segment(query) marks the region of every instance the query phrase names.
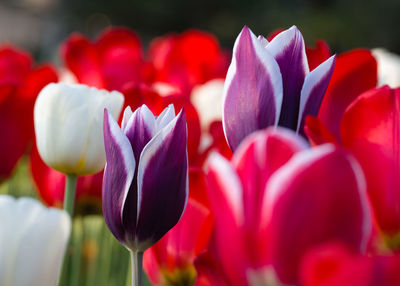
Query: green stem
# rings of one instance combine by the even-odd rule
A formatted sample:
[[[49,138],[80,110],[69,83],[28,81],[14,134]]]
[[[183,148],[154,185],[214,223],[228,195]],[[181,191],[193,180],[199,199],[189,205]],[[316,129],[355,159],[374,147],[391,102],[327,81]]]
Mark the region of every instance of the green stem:
[[[78,176],[71,174],[66,174],[66,181],[64,197],[64,209],[71,217],[72,219],[73,215],[74,206],[77,180]]]
[[[143,256],[143,252],[137,251],[130,251],[131,260],[131,264],[132,272],[131,271],[132,276],[131,285],[134,286],[141,286],[142,284],[142,266]]]

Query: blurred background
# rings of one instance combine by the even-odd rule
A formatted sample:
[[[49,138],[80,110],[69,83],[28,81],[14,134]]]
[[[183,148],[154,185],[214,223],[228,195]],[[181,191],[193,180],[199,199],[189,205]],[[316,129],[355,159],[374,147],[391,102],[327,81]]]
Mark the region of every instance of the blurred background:
[[[175,0],[171,1],[157,0],[136,1],[130,0],[0,0],[0,43],[11,42],[31,52],[39,62],[49,60],[58,61],[58,46],[71,32],[78,31],[93,38],[104,28],[111,25],[125,25],[137,31],[146,47],[152,38],[171,32],[180,32],[190,28],[196,28],[208,31],[216,35],[223,47],[230,49],[236,37],[243,25],[247,25],[257,34],[266,35],[279,28],[287,28],[294,24],[301,30],[309,46],[318,38],[324,38],[335,53],[357,47],[384,47],[393,52],[400,54],[400,31],[399,26],[400,0],[285,0],[248,0],[244,1],[230,0]]]

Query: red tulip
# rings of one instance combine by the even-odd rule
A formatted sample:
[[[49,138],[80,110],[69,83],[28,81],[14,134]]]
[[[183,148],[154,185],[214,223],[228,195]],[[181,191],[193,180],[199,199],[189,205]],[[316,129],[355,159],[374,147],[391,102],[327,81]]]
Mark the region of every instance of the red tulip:
[[[143,60],[141,43],[137,35],[129,29],[123,28],[112,28],[104,31],[94,42],[90,42],[85,36],[77,33],[70,36],[63,44],[61,48],[61,56],[66,66],[77,78],[78,82],[104,89],[122,91],[126,83],[133,82],[142,82],[148,80],[148,72],[147,65]]]
[[[0,49],[0,128],[2,132],[4,140],[1,140],[1,147],[0,182],[8,178],[11,174],[20,157],[23,155],[33,138],[33,106],[37,95],[44,86],[51,82],[57,81],[57,76],[54,69],[48,65],[44,65],[34,68],[32,65],[33,61],[30,55],[23,51],[11,46],[2,46]]]
[[[354,50],[341,54],[338,56],[331,80],[321,105],[317,118],[308,121],[304,129],[311,141],[320,142],[321,134],[328,142],[334,137],[336,141],[340,141],[340,122],[344,112],[353,100],[363,92],[375,87],[377,83],[377,65],[375,59],[369,50]]]
[[[220,263],[230,285],[248,285],[254,283],[267,283],[267,281],[279,281],[290,285],[297,282],[299,265],[305,253],[314,246],[333,240],[338,240],[357,252],[364,252],[370,239],[372,225],[369,204],[366,194],[364,177],[361,169],[353,157],[343,150],[330,145],[304,150],[306,146],[301,139],[292,132],[280,128],[261,131],[249,136],[239,148],[230,162],[217,155],[212,155],[208,164],[208,193],[212,210],[215,217],[215,257]]]
[[[400,284],[400,273],[398,270],[400,266],[400,255],[395,255],[391,256],[377,255],[368,256],[364,255],[360,255],[351,251],[341,244],[331,244],[320,246],[310,251],[303,260],[301,270],[301,285],[306,286],[370,286],[374,285],[385,286],[395,286]]]
[[[375,215],[380,228],[387,236],[393,236],[399,233],[400,229],[400,194],[399,190],[400,186],[400,140],[399,110],[400,98],[400,88],[396,89],[391,89],[387,86],[381,88],[373,89],[362,94],[353,102],[345,112],[341,125],[341,137],[344,146],[351,150],[359,161],[366,175],[368,189],[368,193],[375,211]],[[398,244],[391,247],[399,247]]]
[[[221,49],[216,38],[211,34],[197,30],[189,30],[181,34],[171,34],[151,41],[149,53],[150,59],[155,69],[155,80],[168,83],[178,87],[183,93],[188,95],[193,87],[198,84],[202,84],[214,78],[224,78],[226,73],[229,62],[228,54]]]

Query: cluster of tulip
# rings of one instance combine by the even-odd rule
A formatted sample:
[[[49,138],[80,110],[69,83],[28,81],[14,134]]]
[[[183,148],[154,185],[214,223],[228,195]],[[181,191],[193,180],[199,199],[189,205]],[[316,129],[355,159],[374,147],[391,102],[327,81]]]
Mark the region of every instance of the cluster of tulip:
[[[349,285],[400,285],[400,184],[400,87],[400,60],[394,55],[382,50],[357,49],[333,56],[327,44],[320,39],[313,48],[306,46],[302,34],[295,26],[265,38],[244,27],[235,42],[231,59],[212,35],[193,30],[152,40],[146,58],[138,37],[130,30],[123,28],[108,29],[93,43],[81,34],[73,34],[60,46],[64,67],[58,70],[49,65],[32,68],[31,56],[11,46],[0,47],[0,127],[4,135],[1,149],[0,179],[5,182],[11,175],[19,159],[30,148],[29,165],[38,195],[47,205],[64,209],[46,208],[33,199],[0,196],[0,240],[7,250],[0,249],[0,285],[57,285],[68,243],[73,215],[101,212],[111,233],[131,253],[132,285],[142,285],[142,267],[153,285],[252,285],[287,285],[322,286]],[[42,257],[41,263],[34,262],[39,252]],[[18,263],[19,272],[13,270]]]

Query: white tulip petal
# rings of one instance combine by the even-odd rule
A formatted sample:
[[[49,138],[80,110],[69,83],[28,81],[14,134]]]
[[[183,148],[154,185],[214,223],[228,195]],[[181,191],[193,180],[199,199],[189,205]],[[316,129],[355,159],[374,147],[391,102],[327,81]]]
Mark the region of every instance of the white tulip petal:
[[[40,93],[36,101],[34,109],[34,116],[35,130],[38,150],[43,160],[51,167],[61,172],[82,175],[95,173],[99,171],[104,167],[105,161],[105,157],[102,128],[104,108],[107,108],[114,118],[118,118],[120,112],[124,101],[123,95],[116,91],[108,92],[104,90],[100,90],[83,85],[71,85],[63,83],[55,84],[53,83],[46,86]]]
[[[0,212],[1,216],[0,223],[0,285],[5,286],[53,286],[57,284],[65,251],[70,233],[71,227],[70,217],[66,212],[52,208],[48,209],[37,201],[31,198],[23,198],[16,200],[12,197],[4,195],[0,197]]]

